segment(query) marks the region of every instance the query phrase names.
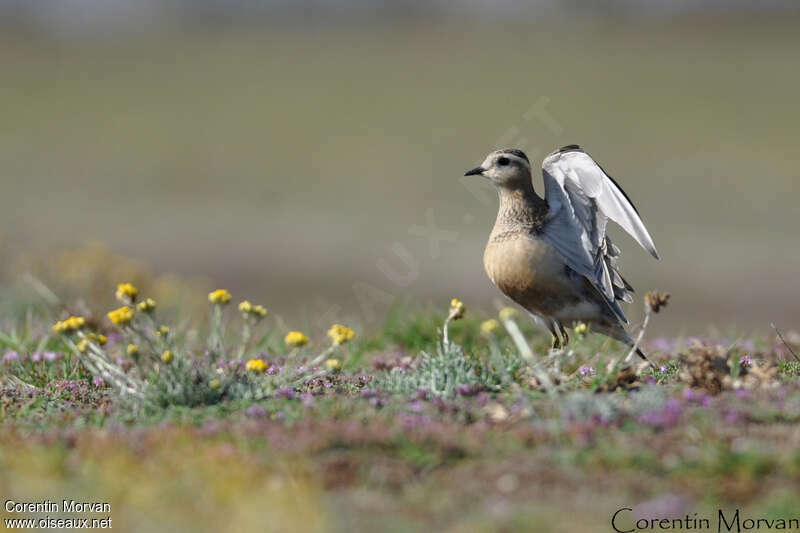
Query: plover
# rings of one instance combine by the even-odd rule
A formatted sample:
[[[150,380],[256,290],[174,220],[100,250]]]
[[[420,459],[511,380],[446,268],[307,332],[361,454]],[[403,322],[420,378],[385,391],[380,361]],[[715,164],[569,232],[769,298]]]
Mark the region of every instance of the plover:
[[[499,208],[495,224],[484,253],[484,268],[492,282],[507,296],[527,310],[535,322],[549,330],[553,337],[553,348],[560,348],[570,341],[564,325],[580,322],[590,324],[593,330],[633,346],[633,340],[622,325],[629,323],[618,301],[632,302],[633,287],[618,273],[617,262],[620,252],[605,232],[608,220],[616,222],[655,258],[659,257],[652,239],[633,204],[619,185],[578,145],[569,145],[551,153],[544,160],[542,166],[545,193],[543,199],[534,191],[529,160],[523,151],[516,149],[502,149],[490,153],[480,166],[469,171],[465,175],[480,175],[489,179],[499,193]],[[637,348],[637,353],[646,360],[644,353]]]

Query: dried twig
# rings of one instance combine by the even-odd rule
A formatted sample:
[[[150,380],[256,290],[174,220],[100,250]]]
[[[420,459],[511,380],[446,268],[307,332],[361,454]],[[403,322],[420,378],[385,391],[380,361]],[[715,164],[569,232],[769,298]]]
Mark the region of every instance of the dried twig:
[[[524,335],[512,317],[509,317],[502,320],[503,324],[516,346],[520,354],[529,366],[537,379],[549,395],[555,393],[552,381],[547,373],[535,359],[532,351],[526,340]]]
[[[610,366],[611,372],[615,371],[621,361],[628,362],[638,350],[647,328],[651,317],[653,313],[657,313],[662,309],[667,306],[670,298],[670,294],[665,292],[661,293],[654,291],[650,291],[645,294],[644,301],[645,317],[638,335],[626,357],[618,359]],[[649,366],[654,369],[656,368],[654,364],[648,360]]]
[[[45,302],[52,307],[55,307],[61,305],[61,301],[59,297],[40,280],[30,273],[25,273],[23,278]]]
[[[800,362],[800,358],[795,352],[785,339],[780,330],[776,327],[774,323],[772,323],[771,326],[775,331],[782,343],[786,346],[789,351],[798,362]]]
[[[629,352],[625,358],[624,362],[628,363],[638,349],[641,342],[642,341],[647,328],[653,311],[650,306],[645,306],[645,317],[640,330]],[[653,366],[652,361],[649,365]]]

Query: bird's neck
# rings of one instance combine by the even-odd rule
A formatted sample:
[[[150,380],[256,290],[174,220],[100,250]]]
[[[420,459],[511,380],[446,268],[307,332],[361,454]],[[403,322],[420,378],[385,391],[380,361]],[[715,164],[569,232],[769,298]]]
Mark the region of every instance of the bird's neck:
[[[548,210],[546,201],[537,195],[529,182],[512,186],[498,188],[499,200],[499,207],[496,221],[491,237],[517,233],[537,233],[542,229]]]

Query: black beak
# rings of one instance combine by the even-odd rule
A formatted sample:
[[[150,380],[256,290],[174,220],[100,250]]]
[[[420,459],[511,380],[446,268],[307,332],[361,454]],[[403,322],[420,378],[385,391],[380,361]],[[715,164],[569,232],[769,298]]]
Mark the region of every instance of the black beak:
[[[465,173],[464,176],[482,175],[485,170],[481,167],[477,167],[475,168],[470,170]]]

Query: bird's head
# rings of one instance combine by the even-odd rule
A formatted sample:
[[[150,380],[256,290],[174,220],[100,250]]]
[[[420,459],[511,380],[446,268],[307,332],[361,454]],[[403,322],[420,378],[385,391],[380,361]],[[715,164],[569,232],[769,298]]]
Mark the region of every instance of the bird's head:
[[[480,175],[489,179],[495,186],[511,188],[522,185],[531,183],[531,170],[530,163],[524,152],[518,149],[502,149],[491,152],[480,166],[466,172],[464,176]]]

